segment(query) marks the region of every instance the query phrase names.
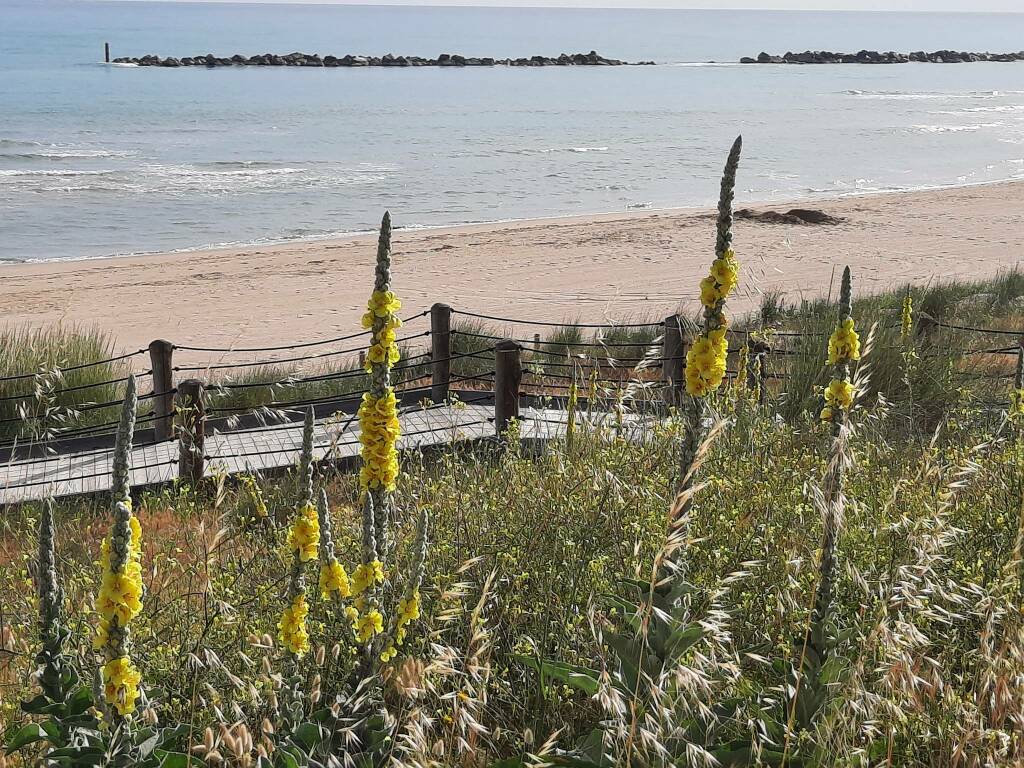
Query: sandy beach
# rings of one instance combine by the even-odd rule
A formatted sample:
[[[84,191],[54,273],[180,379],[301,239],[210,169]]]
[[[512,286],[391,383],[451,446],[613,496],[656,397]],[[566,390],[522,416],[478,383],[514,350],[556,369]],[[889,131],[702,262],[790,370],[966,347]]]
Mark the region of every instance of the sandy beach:
[[[313,340],[356,330],[372,280],[376,236],[357,236],[343,239],[95,260],[0,266],[0,309],[6,323],[97,326],[111,333],[125,350],[144,347],[155,337],[181,344],[254,346]],[[407,317],[439,301],[467,310],[534,320],[625,321],[639,316],[659,318],[679,308],[696,309],[696,286],[708,267],[714,243],[714,223],[709,211],[681,210],[631,213],[394,232],[394,287],[403,299]],[[733,311],[756,308],[763,293],[775,290],[791,301],[823,293],[844,264],[852,267],[858,292],[868,292],[907,280],[919,284],[951,277],[982,278],[1018,264],[1024,251],[1024,232],[1019,213],[1024,205],[1024,184],[1006,183],[941,190],[753,206],[739,196],[735,207],[784,212],[793,207],[817,209],[844,221],[836,225],[782,224],[742,218],[735,225],[735,247],[743,269]],[[401,226],[401,211],[394,211],[396,226]]]

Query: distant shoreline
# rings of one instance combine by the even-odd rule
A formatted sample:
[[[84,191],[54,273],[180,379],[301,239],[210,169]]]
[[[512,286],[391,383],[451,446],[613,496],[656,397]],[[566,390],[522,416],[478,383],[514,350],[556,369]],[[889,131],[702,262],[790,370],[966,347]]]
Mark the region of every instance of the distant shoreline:
[[[236,242],[206,243],[170,249],[143,250],[76,257],[52,257],[21,259],[0,258],[0,278],[11,267],[22,265],[76,263],[154,257],[168,257],[198,253],[308,245],[375,236],[376,229],[359,229],[290,238],[262,238]],[[400,221],[401,211],[396,210],[392,212],[396,219],[393,229],[399,234],[457,231],[469,228],[486,227],[499,227],[581,220],[652,215],[686,214],[708,209],[708,205],[681,205],[661,207],[655,206],[613,211],[603,211],[496,219],[439,224],[420,224],[402,225]],[[1024,178],[1010,178],[943,185],[931,185],[899,190],[855,190],[826,194],[822,193],[803,196],[789,196],[749,203],[747,205],[760,208],[813,207],[822,203],[850,198],[869,198],[879,196],[898,196],[940,191],[1024,183]]]
[[[366,234],[326,240],[111,259],[10,265],[4,268],[0,310],[11,324],[97,326],[113,335],[122,349],[140,349],[159,337],[177,344],[260,346],[325,338],[357,329],[372,279],[376,235]],[[396,232],[394,238],[394,285],[409,316],[441,301],[468,310],[535,320],[626,321],[635,317],[660,318],[681,307],[696,310],[696,288],[713,252],[713,212],[709,209],[680,211],[648,211]],[[752,204],[740,199],[735,207],[752,209],[749,217],[736,219],[735,242],[741,265],[740,286],[730,306],[737,314],[757,308],[764,292],[779,292],[788,302],[828,293],[830,276],[847,263],[853,269],[858,292],[869,293],[909,281],[917,284],[957,277],[981,278],[1014,266],[1024,250],[1024,231],[1016,225],[1016,213],[1024,204],[1024,184],[1004,183],[916,192],[798,201],[799,208],[819,210],[840,224],[778,223],[792,203]]]

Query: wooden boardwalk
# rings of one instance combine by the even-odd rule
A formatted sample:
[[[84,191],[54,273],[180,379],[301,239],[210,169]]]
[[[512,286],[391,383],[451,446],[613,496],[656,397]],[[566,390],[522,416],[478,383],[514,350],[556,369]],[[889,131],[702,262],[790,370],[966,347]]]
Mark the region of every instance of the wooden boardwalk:
[[[39,459],[12,461],[0,467],[0,504],[12,504],[42,499],[48,496],[60,497],[104,492],[110,488],[112,448],[100,448]],[[206,476],[273,470],[297,464],[301,448],[302,422],[290,422],[285,424],[206,435]],[[400,415],[403,433],[398,446],[401,451],[486,438],[494,435],[494,408],[488,404],[455,404],[405,410]],[[177,477],[179,446],[175,439],[134,448],[131,459],[131,483],[133,487],[153,486],[170,483]],[[360,450],[358,422],[354,414],[339,413],[315,423],[314,455],[317,460],[342,460],[355,458]],[[521,412],[521,438],[528,440],[544,440],[565,436],[567,411],[557,409],[526,407]],[[636,416],[626,418],[627,425],[640,426],[640,420]],[[610,413],[590,417],[596,422],[611,419]]]

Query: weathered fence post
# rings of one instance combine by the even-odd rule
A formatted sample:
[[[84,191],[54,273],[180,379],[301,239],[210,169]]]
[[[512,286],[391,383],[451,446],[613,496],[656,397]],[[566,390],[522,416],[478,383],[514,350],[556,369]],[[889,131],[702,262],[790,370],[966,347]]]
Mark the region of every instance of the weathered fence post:
[[[519,417],[519,393],[522,375],[521,356],[521,346],[513,340],[502,340],[495,345],[495,372],[494,387],[495,409],[495,433],[500,436],[507,430],[510,421]]]
[[[451,343],[450,330],[452,309],[448,304],[436,303],[430,309],[432,375],[431,398],[434,403],[442,403],[448,400],[449,393],[451,366]]]
[[[151,366],[152,390],[154,394],[153,408],[154,414],[153,426],[155,439],[160,441],[169,439],[172,434],[174,407],[173,396],[173,343],[159,339],[151,342],[149,346]]]
[[[681,319],[678,314],[674,314],[664,319],[663,347],[662,356],[663,360],[662,377],[666,385],[665,400],[670,405],[679,405],[682,401],[682,396],[685,391],[685,380],[684,375],[685,363],[684,340]]]
[[[534,333],[533,342],[534,347],[534,351],[539,353],[542,349],[541,344],[541,333]]]
[[[181,416],[181,422],[178,427],[179,451],[179,478],[195,485],[202,480],[204,472],[204,459],[205,425],[206,418],[203,383],[195,379],[190,379],[180,383],[178,387],[178,409]]]

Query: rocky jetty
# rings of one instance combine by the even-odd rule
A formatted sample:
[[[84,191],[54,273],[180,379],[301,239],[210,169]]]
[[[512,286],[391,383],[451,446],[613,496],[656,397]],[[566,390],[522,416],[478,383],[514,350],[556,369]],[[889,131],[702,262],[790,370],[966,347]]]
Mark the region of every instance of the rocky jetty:
[[[1007,53],[992,53],[962,52],[947,50],[928,52],[921,51],[909,53],[885,52],[862,50],[856,53],[841,53],[826,51],[805,51],[801,53],[788,52],[781,56],[761,52],[757,57],[742,57],[739,63],[750,64],[894,64],[916,62],[925,63],[1011,62],[1024,60],[1024,51]]]
[[[127,57],[115,58],[111,63],[161,67],[181,67],[196,66],[209,68],[239,66],[344,67],[474,67],[511,66],[529,67],[548,66],[602,66],[649,65],[655,62],[629,62],[603,57],[594,50],[589,53],[561,54],[556,57],[534,56],[527,58],[466,57],[458,54],[443,53],[435,59],[413,56],[396,56],[389,53],[381,57],[349,54],[341,57],[297,52],[284,55],[266,54],[247,56],[236,54],[230,57],[219,57],[209,53],[196,56],[162,58],[152,54],[139,57]]]

